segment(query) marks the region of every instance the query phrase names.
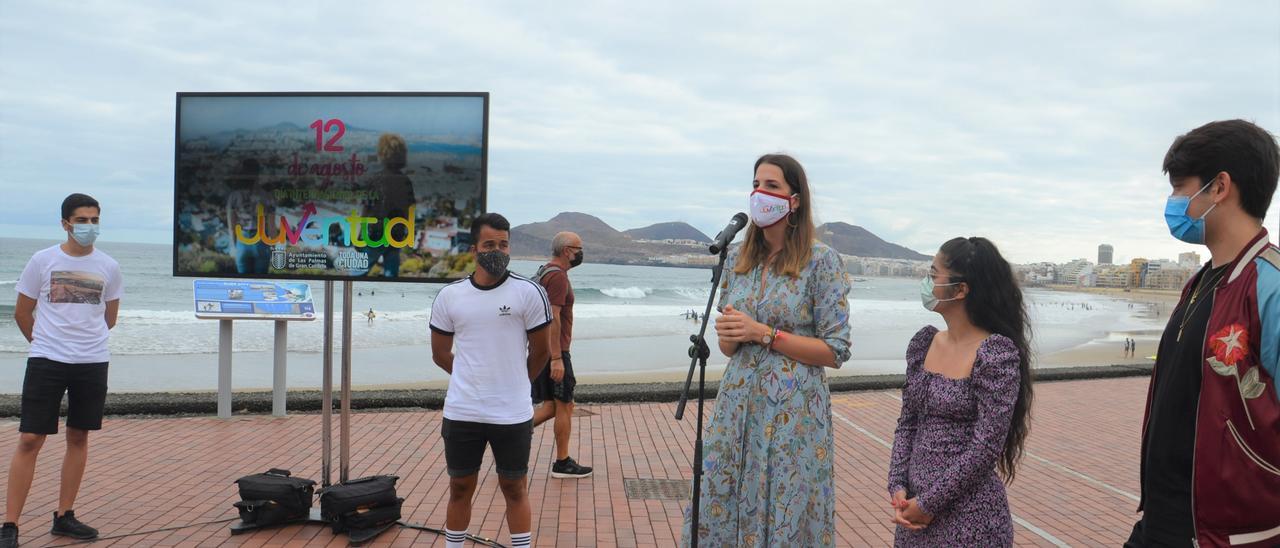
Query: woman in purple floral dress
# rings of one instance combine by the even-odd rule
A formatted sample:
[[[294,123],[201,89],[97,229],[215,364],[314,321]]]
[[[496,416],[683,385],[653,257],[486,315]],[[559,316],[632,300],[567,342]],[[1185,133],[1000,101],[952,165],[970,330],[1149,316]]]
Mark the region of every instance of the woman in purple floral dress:
[[[1027,329],[1028,324],[1022,296],[1010,267],[991,242],[983,238],[956,238],[943,245],[934,259],[929,276],[922,281],[921,297],[924,307],[943,316],[946,332],[927,325],[911,339],[906,354],[908,368],[901,413],[896,430],[888,486],[896,531],[895,546],[925,547],[942,546],[1012,546],[1013,528],[1003,480],[1012,482],[1028,430],[1028,413],[1032,397]]]

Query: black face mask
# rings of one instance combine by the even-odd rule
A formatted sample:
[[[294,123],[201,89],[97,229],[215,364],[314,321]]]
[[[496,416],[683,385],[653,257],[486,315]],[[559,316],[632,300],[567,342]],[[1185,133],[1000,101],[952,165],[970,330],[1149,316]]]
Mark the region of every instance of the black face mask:
[[[502,277],[507,271],[510,259],[510,255],[504,252],[495,250],[487,252],[477,252],[477,264],[492,276],[498,278]]]
[[[582,250],[578,250],[573,258],[569,263],[571,267],[576,267],[582,264],[584,258],[584,254]]]

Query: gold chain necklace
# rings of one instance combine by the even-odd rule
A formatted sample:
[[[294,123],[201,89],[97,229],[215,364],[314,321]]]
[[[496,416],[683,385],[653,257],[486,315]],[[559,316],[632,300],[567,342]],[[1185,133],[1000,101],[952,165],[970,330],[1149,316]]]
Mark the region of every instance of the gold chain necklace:
[[[1180,324],[1178,335],[1176,340],[1180,342],[1184,329],[1192,315],[1197,308],[1199,303],[1197,301],[1203,290],[1207,288],[1211,289],[1216,288],[1216,286],[1227,270],[1225,266],[1212,279],[1208,284],[1201,280],[1188,303]]]

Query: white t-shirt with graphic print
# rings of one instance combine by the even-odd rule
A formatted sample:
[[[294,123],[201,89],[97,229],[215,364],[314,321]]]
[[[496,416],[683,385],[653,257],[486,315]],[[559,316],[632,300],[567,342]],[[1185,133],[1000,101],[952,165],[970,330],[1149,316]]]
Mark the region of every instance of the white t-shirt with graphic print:
[[[432,306],[430,329],[453,337],[454,357],[443,413],[450,420],[506,425],[523,423],[533,417],[530,380],[527,367],[528,335],[546,327],[552,321],[552,312],[545,292],[539,284],[519,275],[508,273],[496,286],[478,287],[471,278],[457,281],[441,289]]]
[[[57,245],[35,252],[24,269],[16,286],[18,292],[37,301],[33,334],[29,356],[76,364],[108,362],[110,358],[107,344],[109,331],[105,320],[106,302],[120,299],[123,293],[122,275],[117,261],[96,248],[88,255],[81,257],[70,256]]]

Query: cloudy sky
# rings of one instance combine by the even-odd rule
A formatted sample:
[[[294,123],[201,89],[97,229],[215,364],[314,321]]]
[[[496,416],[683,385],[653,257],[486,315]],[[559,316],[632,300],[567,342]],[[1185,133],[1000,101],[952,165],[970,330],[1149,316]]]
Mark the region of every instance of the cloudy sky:
[[[170,241],[175,91],[491,91],[489,206],[518,223],[540,221],[566,209],[591,213],[620,229],[679,219],[712,234],[746,204],[755,157],[782,150],[798,157],[810,173],[819,221],[845,221],[928,254],[955,235],[987,235],[1015,262],[1095,257],[1098,243],[1113,243],[1118,259],[1168,257],[1193,248],[1169,237],[1161,215],[1169,188],[1159,164],[1174,136],[1213,119],[1244,118],[1280,132],[1280,1],[999,2],[928,2],[364,2],[47,2],[3,0],[0,14],[0,235],[58,238],[57,205],[69,191],[89,192],[105,203],[103,241]]]

